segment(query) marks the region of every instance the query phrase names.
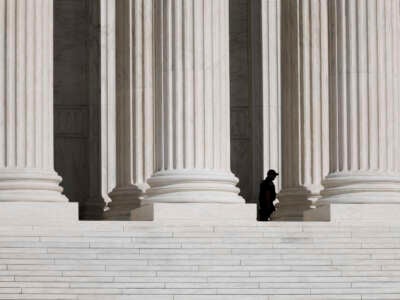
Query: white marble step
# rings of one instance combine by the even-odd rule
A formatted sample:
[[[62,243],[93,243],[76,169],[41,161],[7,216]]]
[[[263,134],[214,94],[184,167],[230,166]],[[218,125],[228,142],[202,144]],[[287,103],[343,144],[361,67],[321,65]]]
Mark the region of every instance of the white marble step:
[[[79,222],[68,227],[40,226],[0,226],[0,299],[182,299],[268,299],[400,299],[400,226],[344,226],[321,222],[309,223],[285,223],[281,222],[214,225],[166,225],[143,222]]]
[[[148,295],[150,296],[141,295],[139,299],[136,295],[133,299],[131,295],[121,295],[117,296],[111,295],[106,296],[102,295],[101,298],[96,295],[81,295],[77,296],[71,295],[64,295],[58,294],[57,296],[51,295],[29,294],[6,294],[4,295],[0,295],[0,299],[55,299],[96,300],[100,299],[109,300],[113,300],[117,299],[122,300],[140,299],[147,300],[184,300],[188,299],[199,300],[280,300],[284,299],[303,300],[318,300],[335,299],[350,300],[354,299],[358,300],[365,299],[372,299],[376,300],[385,299],[399,299],[397,294],[373,295],[373,294],[361,297],[357,295],[299,295],[301,296],[293,295],[288,296],[286,295],[222,295],[217,296],[203,295],[192,296],[182,295],[170,296],[172,295]]]

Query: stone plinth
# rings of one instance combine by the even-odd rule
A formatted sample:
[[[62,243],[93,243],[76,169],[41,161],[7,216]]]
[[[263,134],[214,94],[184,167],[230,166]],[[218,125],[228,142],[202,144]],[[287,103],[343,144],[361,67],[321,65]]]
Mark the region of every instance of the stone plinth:
[[[150,203],[131,211],[131,220],[138,221],[173,222],[171,223],[181,222],[190,223],[209,222],[226,223],[230,221],[255,221],[257,209],[255,204],[231,204],[209,203]]]
[[[376,223],[389,225],[390,224],[400,224],[400,205],[396,204],[376,204],[378,203],[370,204],[351,204],[334,203],[330,204],[324,204],[308,211],[304,212],[304,221],[329,221],[336,224],[353,224]]]
[[[39,202],[41,203],[23,202],[1,202],[0,215],[0,226],[13,225],[54,225],[61,226],[66,224],[77,223],[78,221],[78,203],[68,203],[70,202],[61,203]]]

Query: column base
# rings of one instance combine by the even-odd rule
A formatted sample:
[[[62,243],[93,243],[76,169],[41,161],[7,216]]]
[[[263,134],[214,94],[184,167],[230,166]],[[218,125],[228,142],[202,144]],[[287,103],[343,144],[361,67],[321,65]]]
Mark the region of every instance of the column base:
[[[275,220],[284,221],[299,221],[303,220],[303,212],[313,207],[320,197],[320,193],[312,193],[308,190],[299,186],[298,188],[285,189],[279,193],[279,206],[276,212],[273,214],[271,219]]]
[[[310,209],[304,213],[304,221],[329,221],[338,224],[352,224],[357,225],[367,223],[396,224],[400,224],[399,214],[400,216],[400,204],[350,204],[333,203],[329,204],[323,204],[314,209]]]
[[[60,186],[61,178],[55,171],[44,170],[40,169],[16,168],[2,168],[0,171],[0,202],[56,202],[65,203],[69,201],[62,193],[62,187]]]
[[[108,220],[129,220],[131,210],[138,208],[140,204],[143,199],[144,192],[148,186],[146,185],[139,186],[133,185],[125,187],[117,187],[109,194],[112,200],[108,205],[109,209],[104,214],[104,218]]]
[[[362,204],[379,204],[386,203],[400,204],[400,174],[395,174],[375,172],[365,172],[360,171],[356,172],[342,172],[329,174],[323,182],[325,189],[321,192],[322,198],[318,203],[321,204],[336,203],[353,204],[357,203]]]
[[[203,222],[206,223],[218,223],[241,222],[252,222],[256,221],[256,217],[257,209],[256,204],[231,204],[209,203],[149,203],[131,211],[131,220],[138,221],[148,221],[174,223],[189,223],[198,224]]]
[[[4,226],[7,225],[59,225],[79,222],[78,211],[78,203],[66,202],[67,203],[31,202],[0,202],[0,225]]]
[[[180,169],[182,170],[161,171],[154,174],[148,181],[150,189],[146,191],[146,195],[142,204],[151,203],[239,203],[245,203],[244,199],[238,195],[239,190],[236,186],[238,180],[231,172],[203,169]]]

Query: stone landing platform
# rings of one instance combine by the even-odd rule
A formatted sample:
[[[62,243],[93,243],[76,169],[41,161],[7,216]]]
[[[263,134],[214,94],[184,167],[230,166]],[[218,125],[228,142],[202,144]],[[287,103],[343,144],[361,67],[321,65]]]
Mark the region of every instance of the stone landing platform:
[[[304,214],[304,221],[328,221],[332,223],[339,224],[375,223],[390,224],[400,224],[400,204],[343,204],[339,203],[337,204],[329,204],[323,205],[311,210],[306,211]]]
[[[131,211],[131,220],[136,221],[172,222],[173,223],[189,223],[210,222],[224,223],[232,221],[236,221],[255,222],[257,215],[257,208],[256,204],[229,204],[207,203],[151,203]]]
[[[42,225],[46,226],[53,225],[58,225],[75,223],[79,222],[78,203],[68,202],[42,202],[38,203],[32,202],[8,202],[0,201],[0,226],[19,225]]]

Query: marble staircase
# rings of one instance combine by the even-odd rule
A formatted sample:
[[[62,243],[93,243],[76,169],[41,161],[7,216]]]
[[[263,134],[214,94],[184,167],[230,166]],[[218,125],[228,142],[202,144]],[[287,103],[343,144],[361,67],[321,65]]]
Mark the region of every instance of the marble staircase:
[[[177,225],[140,222],[85,221],[67,225],[53,226],[0,226],[0,299],[164,299],[168,300],[247,299],[400,299],[400,225],[353,224],[341,225],[324,222],[271,222],[265,223],[247,222],[228,224]]]

